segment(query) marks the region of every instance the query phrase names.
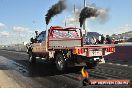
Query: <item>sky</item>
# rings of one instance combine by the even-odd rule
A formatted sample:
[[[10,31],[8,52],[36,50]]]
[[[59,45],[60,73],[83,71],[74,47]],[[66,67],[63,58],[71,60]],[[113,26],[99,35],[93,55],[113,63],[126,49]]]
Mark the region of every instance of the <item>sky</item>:
[[[46,30],[45,16],[47,12],[52,5],[58,2],[58,0],[0,0],[0,45],[21,43],[24,42],[28,42],[30,38],[34,35],[34,31],[36,30],[41,31]],[[88,5],[86,6],[91,5],[99,9],[103,9],[107,10],[107,13],[106,20],[101,21],[100,18],[96,18],[92,19],[92,18],[87,19],[87,23],[86,21],[87,26],[87,30],[90,31],[98,32],[102,34],[108,34],[110,35],[114,33],[117,34],[129,31],[132,31],[132,4],[131,6],[132,0],[86,0],[87,4]],[[83,7],[83,0],[66,0],[67,4],[67,9],[65,10],[60,14],[59,14],[52,18],[48,26],[48,28],[51,26],[56,26],[56,25],[60,26],[64,26],[64,22],[72,19],[74,16],[73,10],[74,6],[80,11]],[[75,23],[69,23],[68,26],[75,26]],[[80,27],[77,25],[79,25],[77,21],[76,27]]]

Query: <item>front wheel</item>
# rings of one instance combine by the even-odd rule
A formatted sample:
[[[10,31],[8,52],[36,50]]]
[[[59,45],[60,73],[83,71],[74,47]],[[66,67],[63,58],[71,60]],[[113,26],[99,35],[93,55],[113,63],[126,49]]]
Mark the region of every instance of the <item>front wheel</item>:
[[[29,62],[31,63],[35,63],[36,61],[36,59],[34,55],[30,50],[29,52]]]
[[[64,71],[65,70],[67,66],[66,67],[66,62],[63,55],[61,54],[57,54],[56,59],[56,66],[59,71]]]

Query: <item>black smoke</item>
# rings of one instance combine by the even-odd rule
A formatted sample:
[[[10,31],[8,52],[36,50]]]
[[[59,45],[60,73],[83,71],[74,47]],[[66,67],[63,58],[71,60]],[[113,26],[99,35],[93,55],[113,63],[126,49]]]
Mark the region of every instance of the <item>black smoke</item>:
[[[97,14],[97,10],[98,11],[96,8],[88,7],[84,7],[81,12],[80,15],[79,19],[80,25],[81,28],[83,24],[86,19],[86,18],[95,17],[96,17],[100,14]]]
[[[50,8],[45,16],[46,16],[45,19],[47,25],[48,25],[51,18],[60,13],[65,9],[66,9],[66,7],[65,0],[59,0],[59,2],[55,4]]]

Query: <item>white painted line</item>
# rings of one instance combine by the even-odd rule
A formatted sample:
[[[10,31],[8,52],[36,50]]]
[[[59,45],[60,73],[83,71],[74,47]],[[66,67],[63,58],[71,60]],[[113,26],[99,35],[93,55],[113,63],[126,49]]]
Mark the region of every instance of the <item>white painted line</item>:
[[[124,64],[114,63],[109,63],[111,62],[107,63],[107,64],[120,66],[127,67],[128,67],[132,68],[132,66],[126,65],[127,64],[122,65]]]
[[[110,64],[114,64],[112,63],[107,63]]]
[[[128,67],[128,65],[122,65],[120,66]]]
[[[122,64],[116,64],[114,65],[120,66]]]
[[[132,66],[129,67],[132,68]]]
[[[119,63],[113,65],[121,66],[128,67],[128,65],[118,64]]]

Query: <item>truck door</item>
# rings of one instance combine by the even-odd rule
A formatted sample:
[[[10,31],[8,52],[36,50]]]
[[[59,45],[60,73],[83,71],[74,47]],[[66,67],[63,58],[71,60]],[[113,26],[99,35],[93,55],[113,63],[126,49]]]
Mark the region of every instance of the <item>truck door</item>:
[[[37,53],[44,53],[46,50],[46,40],[45,42],[46,38],[46,31],[42,31],[36,38],[36,43],[33,44],[33,51]]]
[[[46,51],[46,31],[43,31],[41,35],[40,41],[40,45],[41,53],[45,53]]]

